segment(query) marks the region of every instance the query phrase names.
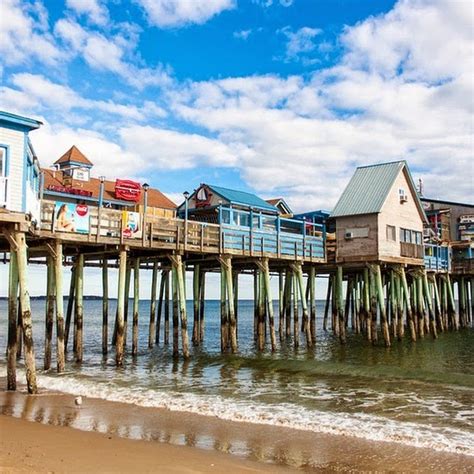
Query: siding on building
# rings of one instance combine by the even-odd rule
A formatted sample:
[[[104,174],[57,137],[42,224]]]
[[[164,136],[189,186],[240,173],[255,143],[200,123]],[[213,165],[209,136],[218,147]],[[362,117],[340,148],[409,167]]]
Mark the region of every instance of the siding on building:
[[[0,127],[0,145],[8,145],[8,160],[9,164],[8,183],[8,191],[7,208],[12,211],[23,212],[23,197],[24,175],[26,139],[27,139],[25,132],[4,127]]]
[[[336,221],[336,232],[337,254],[336,258],[338,262],[355,262],[376,259],[378,254],[378,241],[377,237],[378,231],[378,223],[377,214],[367,214],[363,215],[337,217]],[[345,237],[347,232],[352,232],[355,238],[349,239]]]
[[[399,173],[385,201],[381,211],[378,215],[378,225],[379,229],[378,238],[378,252],[380,257],[396,257],[400,256],[400,228],[407,229],[423,233],[423,220],[418,206],[416,202],[416,198],[409,183],[405,170]],[[387,239],[387,224],[396,227],[396,241],[391,241]],[[403,188],[408,198],[408,202],[400,203],[399,188]]]

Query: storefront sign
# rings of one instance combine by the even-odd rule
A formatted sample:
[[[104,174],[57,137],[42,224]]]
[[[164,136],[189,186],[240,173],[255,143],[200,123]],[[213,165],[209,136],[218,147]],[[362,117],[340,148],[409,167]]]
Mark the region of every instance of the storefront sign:
[[[93,192],[78,188],[68,187],[57,185],[48,185],[48,190],[60,193],[64,193],[69,194],[86,197],[91,197]]]
[[[140,200],[141,192],[141,184],[130,180],[123,180],[117,179],[115,183],[115,195],[117,199],[122,199],[124,200],[137,202]]]
[[[55,230],[63,232],[67,232],[88,233],[90,223],[89,221],[90,215],[88,206],[83,204],[56,202],[55,205],[54,215],[55,225]]]

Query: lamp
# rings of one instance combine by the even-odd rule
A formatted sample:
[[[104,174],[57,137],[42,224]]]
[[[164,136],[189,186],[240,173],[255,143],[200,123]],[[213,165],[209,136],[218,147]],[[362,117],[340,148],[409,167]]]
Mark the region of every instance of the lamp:
[[[99,202],[98,204],[99,208],[102,207],[103,203],[104,188],[104,184],[106,179],[105,176],[101,176],[99,177],[100,183],[99,198]]]

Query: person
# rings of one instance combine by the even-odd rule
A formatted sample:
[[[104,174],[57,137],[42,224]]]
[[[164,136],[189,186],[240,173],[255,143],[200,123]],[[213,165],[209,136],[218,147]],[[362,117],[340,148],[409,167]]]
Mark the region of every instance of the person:
[[[74,223],[72,219],[68,218],[67,208],[67,204],[62,204],[59,209],[56,215],[56,230],[64,231],[75,232]]]

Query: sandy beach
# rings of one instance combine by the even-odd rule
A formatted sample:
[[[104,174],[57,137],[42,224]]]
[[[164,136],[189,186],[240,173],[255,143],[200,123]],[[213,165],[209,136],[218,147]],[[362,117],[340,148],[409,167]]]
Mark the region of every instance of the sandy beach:
[[[1,413],[0,420],[0,471],[5,472],[204,472],[284,472],[298,469],[306,471],[423,471],[472,472],[474,461],[472,457],[404,446],[395,443],[371,442],[350,437],[332,436],[269,426],[225,421],[202,416],[86,398],[80,408],[74,404],[74,396],[57,393],[44,393],[30,397],[23,392],[0,392]]]

